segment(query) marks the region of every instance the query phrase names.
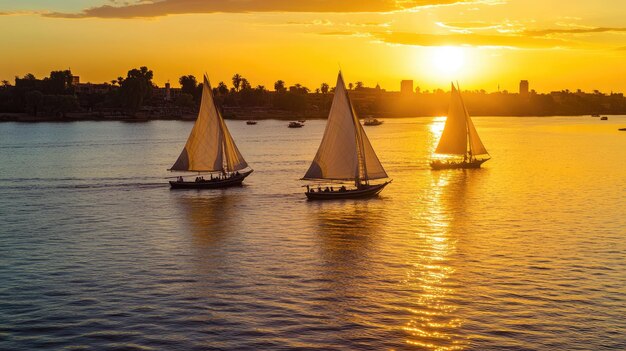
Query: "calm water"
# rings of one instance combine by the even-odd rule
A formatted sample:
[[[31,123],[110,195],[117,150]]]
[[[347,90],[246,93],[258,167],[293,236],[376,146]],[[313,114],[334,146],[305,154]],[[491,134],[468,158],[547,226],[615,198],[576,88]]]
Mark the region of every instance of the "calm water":
[[[326,121],[309,121],[303,129],[286,129],[286,122],[261,121],[255,127],[234,121],[227,122],[245,157],[255,170],[244,187],[221,191],[170,191],[163,178],[181,150],[192,123],[167,121],[145,123],[0,124],[0,350],[622,350],[626,347],[626,133],[616,129],[626,126],[626,117],[610,117],[609,122],[589,117],[522,118],[474,118],[475,124],[493,158],[481,170],[430,171],[427,162],[444,122],[438,118],[396,119],[365,129],[393,181],[378,199],[320,203],[304,201],[301,178],[315,152]]]

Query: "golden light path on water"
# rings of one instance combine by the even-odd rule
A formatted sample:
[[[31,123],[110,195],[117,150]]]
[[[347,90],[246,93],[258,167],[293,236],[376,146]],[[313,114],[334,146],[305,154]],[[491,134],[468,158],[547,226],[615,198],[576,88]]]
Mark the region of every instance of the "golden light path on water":
[[[417,299],[417,304],[422,308],[409,310],[415,317],[409,321],[405,329],[410,335],[406,343],[434,351],[456,350],[462,350],[466,344],[466,339],[459,335],[458,330],[462,323],[461,319],[455,316],[456,306],[450,302],[450,296],[454,294],[454,289],[450,288],[448,282],[450,275],[454,274],[454,268],[445,263],[456,250],[456,241],[450,233],[450,226],[453,219],[450,211],[447,207],[450,200],[446,193],[452,191],[455,184],[451,184],[450,178],[456,175],[447,171],[432,179],[430,199],[432,206],[426,214],[415,209],[413,216],[419,221],[427,223],[427,231],[418,234],[419,239],[424,241],[424,249],[419,257],[422,262],[414,263],[414,269],[409,272],[406,283],[417,285],[422,292]],[[441,119],[432,122],[430,129],[433,135],[432,140],[436,142],[441,133]]]

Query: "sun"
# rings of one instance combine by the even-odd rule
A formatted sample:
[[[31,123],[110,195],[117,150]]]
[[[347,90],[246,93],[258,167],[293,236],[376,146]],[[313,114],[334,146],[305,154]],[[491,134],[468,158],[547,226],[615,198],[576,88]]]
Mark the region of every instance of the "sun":
[[[439,73],[448,76],[456,75],[463,67],[465,63],[465,54],[463,49],[459,47],[450,46],[432,47],[431,56],[431,62],[433,66]]]

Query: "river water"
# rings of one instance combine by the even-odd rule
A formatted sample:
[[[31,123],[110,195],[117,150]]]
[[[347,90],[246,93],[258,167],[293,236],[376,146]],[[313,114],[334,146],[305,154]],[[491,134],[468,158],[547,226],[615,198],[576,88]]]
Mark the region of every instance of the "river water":
[[[480,117],[473,120],[492,158],[479,170],[430,171],[428,161],[443,126],[443,118],[387,119],[383,125],[365,129],[392,181],[378,198],[364,201],[306,202],[300,179],[316,152],[326,121],[308,121],[302,129],[287,129],[285,121],[265,120],[252,127],[239,120],[227,123],[241,151],[255,171],[240,188],[209,191],[171,191],[163,177],[182,149],[192,122],[160,121],[138,124],[107,122],[0,124],[0,350],[626,350],[626,133],[616,129],[626,126],[625,116],[611,116],[607,122],[591,117]]]

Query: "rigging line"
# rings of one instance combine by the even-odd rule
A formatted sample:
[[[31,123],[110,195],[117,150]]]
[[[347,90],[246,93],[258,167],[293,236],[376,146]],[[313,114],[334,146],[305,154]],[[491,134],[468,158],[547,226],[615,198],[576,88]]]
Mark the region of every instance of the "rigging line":
[[[224,128],[223,124],[224,122],[215,102],[209,78],[208,79],[208,74],[205,73],[205,77],[207,81],[208,85],[208,91],[211,99],[213,103],[213,106],[218,118],[220,129],[219,134],[221,139],[222,167],[221,173],[226,173],[223,171],[229,171],[228,166],[228,156],[225,151],[226,147],[225,142],[224,132],[223,128]],[[226,162],[226,167],[224,167],[224,162]]]
[[[345,84],[343,81],[343,75],[342,77],[342,81],[348,102],[350,108],[352,120],[355,130],[355,138],[357,143],[358,151],[359,164],[363,166],[359,170],[359,179],[361,175],[360,173],[362,169],[365,182],[368,183],[369,181],[368,177],[365,157],[364,152],[364,145],[362,135],[361,136],[360,124],[353,107],[351,100],[347,91],[345,88]]]
[[[471,162],[471,157],[473,156],[472,149],[472,137],[470,131],[470,126],[468,122],[469,117],[469,113],[468,113],[463,99],[461,94],[460,87],[458,81],[457,82],[457,93],[460,100],[462,104],[465,116],[466,134],[467,132],[469,149],[470,160]]]

